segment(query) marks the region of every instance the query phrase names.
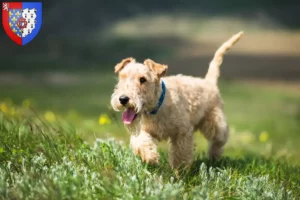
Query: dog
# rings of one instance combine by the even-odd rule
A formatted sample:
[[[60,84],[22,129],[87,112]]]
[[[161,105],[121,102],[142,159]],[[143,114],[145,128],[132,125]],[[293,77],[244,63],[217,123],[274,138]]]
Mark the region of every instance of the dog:
[[[157,63],[151,59],[147,59],[142,63],[138,63],[135,59],[131,57],[124,59],[115,66],[115,72],[118,76],[118,82],[115,86],[111,99],[112,108],[116,111],[124,111],[122,115],[122,120],[131,135],[130,142],[130,146],[135,154],[140,156],[143,161],[149,164],[159,164],[159,154],[157,150],[157,142],[164,140],[169,141],[169,163],[172,168],[189,165],[193,162],[194,141],[193,137],[195,131],[200,130],[209,142],[208,153],[209,158],[214,159],[218,159],[223,152],[224,145],[228,140],[229,134],[229,130],[223,108],[223,102],[217,84],[220,73],[219,68],[223,61],[223,55],[243,36],[243,30],[233,36],[219,47],[209,65],[208,72],[204,78],[181,75],[166,76],[168,68],[167,65]]]

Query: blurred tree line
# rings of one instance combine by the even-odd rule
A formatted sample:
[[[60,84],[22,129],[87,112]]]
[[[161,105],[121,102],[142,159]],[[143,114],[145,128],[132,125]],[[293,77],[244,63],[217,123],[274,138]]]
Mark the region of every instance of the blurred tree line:
[[[155,14],[155,12],[162,12],[173,13],[185,11],[193,14],[216,15],[236,15],[240,17],[250,17],[260,11],[265,12],[277,21],[283,24],[288,28],[299,28],[300,22],[300,1],[294,0],[236,0],[186,0],[154,0],[150,1],[140,0],[126,0],[128,1],[118,0],[105,1],[93,0],[86,1],[80,0],[48,0],[43,2],[44,13],[43,18],[43,28],[47,33],[48,36],[61,35],[72,35],[76,33],[91,31],[98,27],[105,27],[121,19],[141,14]],[[63,26],[58,26],[58,24],[63,24]]]
[[[33,42],[29,43],[25,48],[21,48],[16,45],[12,45],[5,34],[1,34],[1,53],[6,64],[0,67],[1,69],[10,68],[8,69],[18,68],[19,61],[24,65],[28,64],[29,66],[38,65],[45,67],[44,62],[48,63],[52,67],[59,65],[64,61],[63,65],[72,67],[77,64],[83,64],[89,60],[96,60],[100,62],[124,55],[121,49],[127,44],[133,41],[123,39],[118,39],[104,43],[94,43],[91,39],[89,35],[100,32],[119,20],[139,15],[143,15],[159,13],[173,13],[187,12],[194,15],[217,16],[236,16],[242,18],[251,18],[258,12],[266,13],[278,22],[282,24],[289,29],[298,29],[300,25],[300,1],[292,0],[246,0],[242,1],[238,0],[176,0],[154,0],[150,1],[140,0],[115,0],[107,1],[91,0],[87,1],[79,0],[48,0],[43,2],[43,22],[40,32]],[[149,55],[151,49],[147,48],[142,51],[145,55]],[[35,57],[33,62],[31,56]]]

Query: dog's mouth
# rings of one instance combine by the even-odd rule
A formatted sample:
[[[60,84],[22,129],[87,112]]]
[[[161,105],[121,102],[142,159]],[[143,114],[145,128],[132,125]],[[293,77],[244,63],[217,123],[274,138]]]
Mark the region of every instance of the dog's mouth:
[[[134,109],[132,108],[128,108],[123,112],[122,116],[122,120],[124,124],[131,124],[133,122],[137,115]]]

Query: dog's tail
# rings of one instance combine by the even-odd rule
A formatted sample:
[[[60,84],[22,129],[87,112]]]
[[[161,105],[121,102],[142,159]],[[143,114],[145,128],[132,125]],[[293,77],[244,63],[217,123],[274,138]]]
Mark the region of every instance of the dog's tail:
[[[220,74],[220,72],[219,68],[222,63],[224,54],[242,37],[243,33],[243,31],[241,31],[230,38],[230,39],[223,43],[215,53],[213,60],[210,62],[208,71],[205,77],[205,79],[215,84],[217,84],[217,81]]]

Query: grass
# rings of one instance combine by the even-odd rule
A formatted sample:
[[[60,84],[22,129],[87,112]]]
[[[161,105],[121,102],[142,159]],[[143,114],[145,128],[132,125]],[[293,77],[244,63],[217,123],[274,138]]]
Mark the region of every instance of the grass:
[[[46,81],[36,80],[31,82],[10,84],[1,84],[0,89],[0,194],[0,199],[209,199],[297,199],[300,195],[298,188],[300,184],[300,162],[297,152],[299,152],[300,95],[289,90],[225,81],[221,81],[219,85],[224,99],[226,112],[231,129],[231,138],[225,150],[225,155],[220,161],[213,163],[205,157],[206,142],[200,134],[196,134],[196,140],[198,145],[195,155],[195,161],[191,169],[181,171],[179,178],[169,167],[164,144],[160,146],[161,166],[149,166],[145,164],[128,149],[128,135],[120,122],[120,115],[112,111],[109,107],[109,101],[114,82],[110,74],[81,74],[77,81],[57,85]]]
[[[190,170],[182,171],[179,179],[168,166],[166,158],[163,153],[161,167],[147,166],[126,147],[113,140],[96,139],[93,145],[86,144],[71,125],[58,123],[50,125],[35,118],[19,119],[8,118],[0,114],[1,143],[0,194],[0,199],[196,199],[220,198],[257,199],[292,199],[300,195],[298,191],[300,168],[281,162],[256,156],[246,156],[241,159],[225,157],[217,163],[212,163],[202,156],[198,156],[195,163]]]

